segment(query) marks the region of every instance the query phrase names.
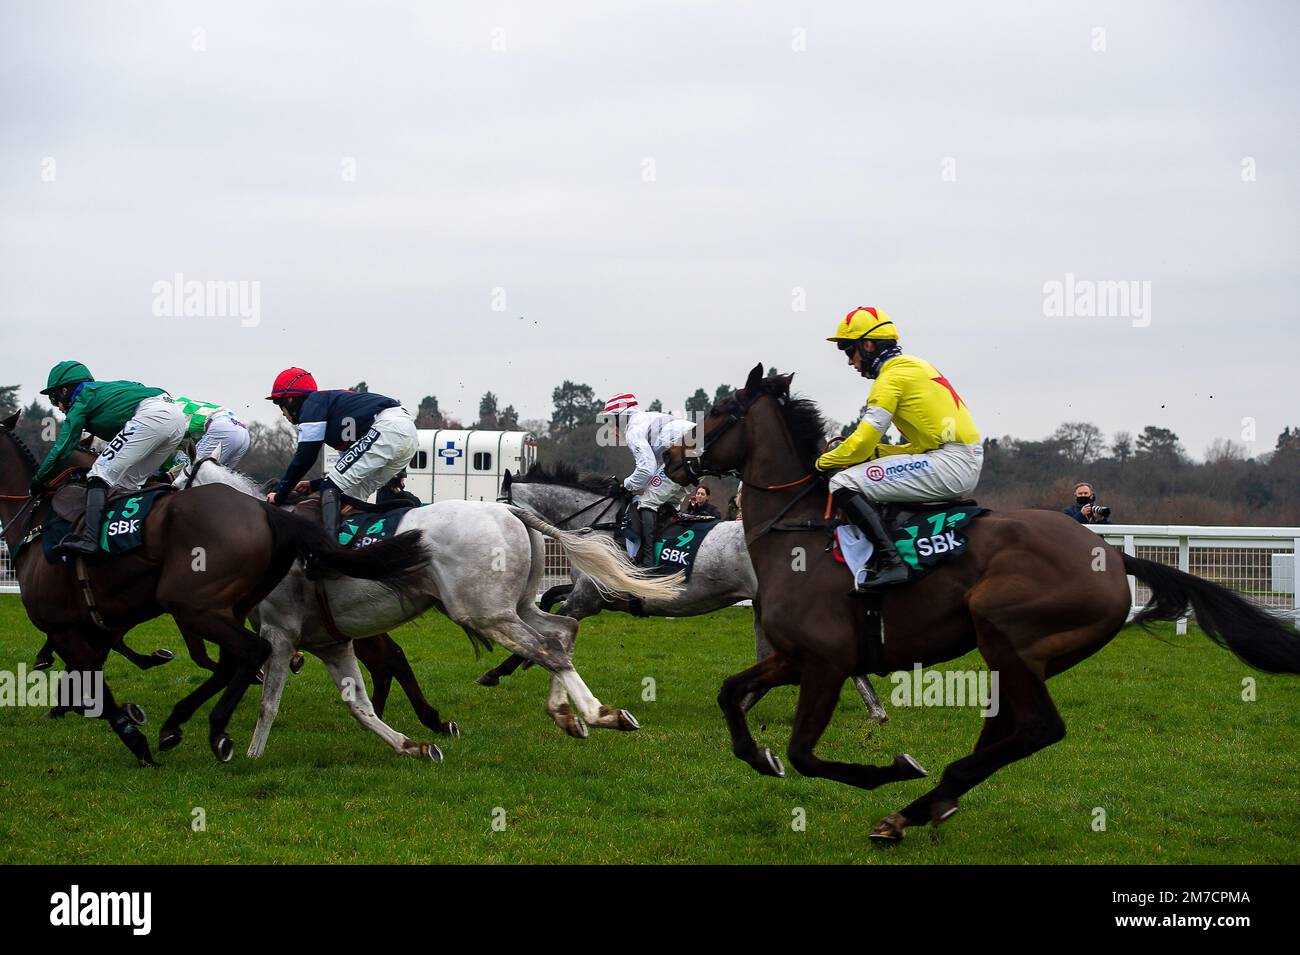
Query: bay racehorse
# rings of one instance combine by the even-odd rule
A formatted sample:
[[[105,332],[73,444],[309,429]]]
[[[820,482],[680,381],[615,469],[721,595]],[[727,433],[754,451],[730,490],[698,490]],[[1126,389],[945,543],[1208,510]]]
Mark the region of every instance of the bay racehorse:
[[[224,690],[209,719],[209,744],[220,762],[231,759],[234,744],[225,730],[237,704],[271,650],[268,642],[243,626],[246,617],[301,557],[310,559],[316,572],[326,577],[345,574],[376,581],[375,588],[398,599],[410,591],[412,579],[428,556],[415,536],[398,536],[379,550],[349,551],[340,547],[316,524],[222,486],[162,495],[143,522],[143,547],[122,555],[85,561],[86,588],[79,584],[75,563],[46,561],[37,532],[51,516],[50,497],[32,498],[26,493],[38,463],[14,433],[18,413],[0,422],[0,517],[11,554],[28,538],[15,563],[23,604],[33,624],[47,635],[69,669],[98,675],[109,652],[133,626],[165,613],[171,614],[191,653],[207,639],[220,648],[215,672],[177,705],[161,729],[159,747],[164,751],[180,743],[182,726],[204,702]],[[138,729],[142,711],[118,706],[105,684],[101,699],[73,707],[79,711],[98,709],[141,765],[155,765],[147,742]],[[75,450],[66,469],[48,484],[52,491],[95,459],[89,452]]]
[[[763,628],[776,651],[769,659],[724,681],[718,699],[730,731],[734,754],[765,775],[781,775],[780,762],[752,738],[740,700],[760,688],[797,683],[800,696],[787,755],[797,771],[867,789],[915,775],[904,758],[884,767],[821,760],[814,750],[834,711],[846,676],[873,668],[882,673],[950,661],[976,648],[1000,678],[997,713],[986,718],[974,752],[948,765],[936,786],[874,827],[872,838],[898,842],[907,827],[941,822],[957,811],[959,797],[1001,768],[1064,738],[1065,725],[1048,692],[1046,681],[1097,652],[1124,626],[1131,602],[1125,575],[1132,575],[1152,589],[1152,600],[1135,618],[1138,623],[1173,620],[1193,609],[1202,632],[1248,665],[1267,672],[1300,674],[1300,639],[1291,628],[1226,588],[1161,564],[1126,555],[1062,514],[1038,510],[990,512],[968,526],[966,551],[918,580],[883,593],[884,643],[869,647],[866,601],[849,595],[850,579],[828,550],[828,497],[825,480],[813,469],[826,425],[813,402],[789,395],[791,375],[764,377],[761,363],[751,371],[743,388],[712,407],[702,424],[702,450],[693,458],[679,445],[664,458],[670,478],[685,485],[703,474],[740,473],[745,489],[744,526],[757,577]],[[794,547],[806,554],[806,571],[790,559]]]
[[[550,610],[550,601],[561,601],[559,612],[580,620],[609,609],[639,616],[689,617],[708,613],[757,597],[757,582],[740,521],[717,521],[699,546],[691,574],[677,595],[646,600],[603,590],[584,574],[574,573],[574,583],[549,589],[540,602],[544,610]],[[604,479],[582,479],[575,471],[561,464],[548,468],[538,463],[521,477],[506,471],[498,500],[524,508],[564,530],[589,529],[613,537],[626,493],[619,483]],[[851,677],[873,720],[883,724],[889,719],[865,674]],[[477,678],[480,685],[495,686],[502,677],[514,672],[524,661],[515,654]],[[761,629],[761,614],[754,612],[755,658],[760,661],[773,652]],[[758,693],[745,700],[747,709],[763,695]]]

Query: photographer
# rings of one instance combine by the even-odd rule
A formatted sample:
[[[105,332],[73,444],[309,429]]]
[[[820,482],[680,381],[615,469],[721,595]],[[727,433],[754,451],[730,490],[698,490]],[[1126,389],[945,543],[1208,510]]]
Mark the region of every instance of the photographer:
[[[1092,486],[1086,482],[1080,482],[1074,489],[1076,504],[1064,509],[1064,513],[1081,524],[1110,524],[1110,507],[1096,504],[1096,499]]]

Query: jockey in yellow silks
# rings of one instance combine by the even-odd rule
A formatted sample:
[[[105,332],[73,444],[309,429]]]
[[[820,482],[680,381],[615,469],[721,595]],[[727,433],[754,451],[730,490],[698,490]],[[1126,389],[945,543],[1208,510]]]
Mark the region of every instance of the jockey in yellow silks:
[[[882,524],[874,503],[936,501],[970,496],[978,481],[983,461],[981,438],[965,402],[947,379],[926,360],[901,353],[896,326],[883,310],[857,307],[842,320],[829,340],[836,343],[854,369],[873,382],[861,424],[840,444],[816,460],[818,471],[839,471],[829,480],[835,505],[872,540],[878,555],[878,572],[859,587],[865,591],[905,582],[910,575]],[[892,423],[906,442],[900,446],[880,443]]]

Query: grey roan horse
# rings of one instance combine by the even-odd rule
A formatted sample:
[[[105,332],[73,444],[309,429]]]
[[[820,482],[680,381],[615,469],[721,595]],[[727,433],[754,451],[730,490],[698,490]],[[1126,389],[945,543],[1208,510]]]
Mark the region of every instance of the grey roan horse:
[[[705,614],[757,596],[757,583],[740,521],[723,521],[711,531],[700,546],[691,575],[678,595],[640,600],[629,595],[609,592],[581,573],[574,573],[574,582],[558,612],[579,621],[607,609],[643,616],[685,617]],[[506,471],[499,500],[521,507],[566,531],[588,528],[613,536],[623,493],[621,486],[605,480],[582,480],[575,470],[559,463],[549,469],[537,464],[526,475],[514,476]],[[855,676],[853,682],[876,723],[885,723],[888,717],[865,676]],[[521,656],[514,655],[481,676],[477,682],[491,687],[526,662]],[[772,653],[755,612],[754,619],[756,659],[761,661]],[[750,706],[762,696],[758,693],[747,701]],[[556,595],[562,588],[552,588],[547,597]],[[543,609],[549,609],[547,599],[543,598]]]

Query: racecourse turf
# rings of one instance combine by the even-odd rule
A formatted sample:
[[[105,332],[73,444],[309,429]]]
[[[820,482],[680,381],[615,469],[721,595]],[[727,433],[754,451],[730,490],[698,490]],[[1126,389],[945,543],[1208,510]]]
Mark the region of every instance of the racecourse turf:
[[[912,829],[902,845],[881,848],[865,838],[874,822],[923,792],[926,780],[866,792],[789,772],[785,779],[764,778],[733,757],[715,699],[720,681],[752,661],[751,611],[737,607],[701,618],[644,620],[608,613],[582,624],[576,662],[593,691],[607,703],[631,710],[643,724],[637,733],[594,730],[588,740],[566,738],[542,711],[548,678],[538,670],[521,671],[493,689],[472,682],[500,653],[477,660],[459,629],[433,614],[396,632],[433,704],[462,727],[461,739],[439,739],[447,758],[441,765],[399,757],[352,721],[318,659],[290,679],[267,753],[260,761],[243,756],[256,717],[258,688],[250,690],[230,726],[238,751],[232,763],[218,766],[206,744],[206,707],[191,723],[181,747],[160,757],[163,769],[141,770],[105,724],[76,717],[42,721],[39,708],[0,707],[0,862],[11,863],[1203,863],[1293,863],[1300,860],[1300,821],[1296,756],[1300,749],[1300,680],[1253,673],[1196,632],[1124,630],[1104,651],[1048,684],[1068,727],[1066,740],[1002,771],[963,798],[960,811],[941,828]],[[883,764],[894,752],[909,751],[936,776],[946,763],[970,750],[981,724],[975,709],[891,707],[892,721],[877,728],[848,686],[819,751],[824,758]],[[202,680],[168,617],[133,630],[129,640],[138,651],[166,645],[178,653],[176,661],[144,674],[114,654],[107,671],[117,697],[146,707],[151,744],[171,705]],[[30,661],[41,641],[15,596],[0,597],[0,670]],[[796,693],[785,687],[772,692],[751,714],[756,737],[784,755]],[[387,711],[390,725],[418,739],[430,739],[396,686]],[[1255,701],[1242,701],[1243,677],[1256,678]],[[893,683],[877,677],[876,687],[888,706]],[[645,678],[654,679],[655,700],[642,700]],[[200,807],[207,827],[197,832],[191,823]],[[974,655],[950,666],[979,667]]]

